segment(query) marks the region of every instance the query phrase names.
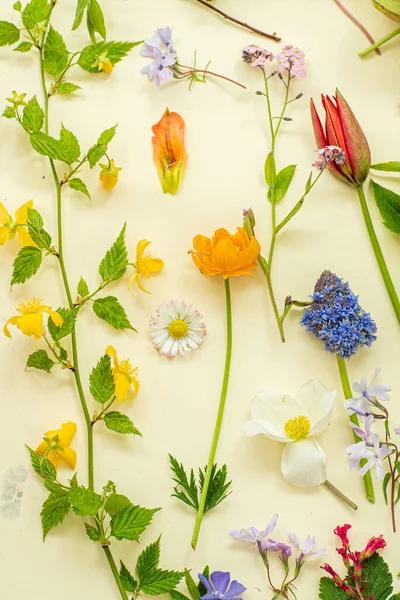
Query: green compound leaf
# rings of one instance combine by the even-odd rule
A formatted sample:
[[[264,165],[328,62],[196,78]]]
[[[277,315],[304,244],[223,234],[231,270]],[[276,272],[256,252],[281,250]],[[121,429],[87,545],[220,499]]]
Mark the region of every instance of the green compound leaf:
[[[94,74],[99,73],[98,67],[95,64],[98,58],[105,53],[110,62],[114,65],[121,61],[128,53],[134,47],[141,44],[142,41],[131,43],[133,42],[117,42],[111,41],[109,42],[100,42],[96,44],[85,47],[82,51],[78,60],[78,63],[81,68],[86,71]]]
[[[22,20],[25,27],[30,30],[34,28],[40,24],[47,24],[48,19],[51,11],[51,7],[47,0],[31,0],[25,7],[22,13]]]
[[[68,180],[68,183],[71,189],[78,191],[84,194],[90,199],[90,194],[86,185],[80,178],[73,178]]]
[[[153,515],[161,509],[159,508],[153,509],[149,509],[138,506],[128,506],[116,514],[111,520],[111,532],[114,537],[119,540],[124,539],[135,541],[139,539],[139,537],[152,521]]]
[[[51,492],[50,494],[43,504],[41,511],[41,518],[43,534],[43,539],[45,539],[49,531],[61,523],[69,512],[70,508],[69,495],[68,491],[62,488],[57,492]]]
[[[57,327],[54,323],[50,316],[48,322],[48,329],[51,336],[53,340],[57,342],[61,339],[71,334],[75,325],[76,320],[78,312],[78,309],[74,309],[58,308],[56,312],[60,314],[64,319],[61,327]]]
[[[29,356],[27,360],[26,367],[30,367],[45,371],[45,372],[50,373],[52,368],[56,363],[50,358],[45,350],[41,349],[36,351]]]
[[[131,574],[122,561],[121,560],[120,576],[121,582],[125,590],[126,591],[131,592],[135,592],[137,588],[137,583]]]
[[[5,21],[0,21],[0,46],[11,45],[19,41],[20,37],[20,31],[13,23]]]
[[[104,281],[115,281],[121,278],[125,274],[128,263],[128,255],[125,242],[126,223],[124,225],[121,232],[112,246],[107,252],[100,264],[99,269],[99,273]]]
[[[41,249],[50,249],[51,244],[52,240],[51,236],[44,230],[43,225],[43,220],[40,214],[36,209],[28,208],[27,215],[27,224],[28,232],[33,241]]]
[[[23,42],[22,42],[17,46],[12,51],[24,53],[28,52],[32,49],[33,45],[32,43],[25,41]]]
[[[400,235],[400,195],[380,185],[373,181],[371,181],[374,197],[379,210],[384,221],[384,225],[391,231]]]
[[[58,84],[56,88],[56,91],[60,94],[64,95],[71,94],[76,91],[82,89],[81,87],[75,84],[68,82],[63,82],[59,84]]]
[[[121,494],[113,493],[108,497],[105,505],[105,509],[108,514],[112,517],[126,507],[132,505],[132,502],[125,496]]]
[[[102,499],[100,495],[87,488],[77,486],[73,486],[69,493],[69,500],[76,515],[83,516],[96,516],[102,505]]]
[[[40,267],[42,260],[42,253],[39,248],[32,246],[24,246],[19,252],[13,264],[13,272],[11,281],[11,285],[24,283],[36,273]]]
[[[139,430],[135,427],[133,423],[129,417],[117,411],[110,411],[104,415],[104,419],[106,427],[111,430],[123,434],[132,434],[141,436],[142,435]]]
[[[89,383],[90,391],[94,399],[98,402],[102,404],[106,403],[115,393],[115,385],[111,367],[111,361],[110,356],[104,355],[93,369],[90,376]]]
[[[111,325],[118,330],[128,329],[136,331],[131,325],[123,308],[116,297],[112,296],[108,296],[106,297],[95,300],[93,304],[93,310],[97,316]]]
[[[55,76],[59,74],[67,67],[69,56],[63,37],[50,25],[44,48],[44,57],[43,66],[44,70],[50,74]]]
[[[44,122],[44,112],[40,106],[35,95],[32,98],[24,108],[23,112],[22,121],[23,127],[31,133],[40,131],[42,129]]]
[[[33,449],[28,446],[26,446],[30,454],[32,466],[36,473],[41,477],[45,479],[55,480],[57,476],[56,470],[52,463],[46,458],[36,453]]]
[[[107,151],[108,144],[110,143],[115,135],[116,131],[117,125],[102,132],[95,145],[90,148],[87,154],[87,159],[91,168],[93,168],[105,154]]]

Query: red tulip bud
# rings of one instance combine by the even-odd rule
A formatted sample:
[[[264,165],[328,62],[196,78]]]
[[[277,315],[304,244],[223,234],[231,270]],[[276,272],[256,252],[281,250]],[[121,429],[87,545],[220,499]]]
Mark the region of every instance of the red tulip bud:
[[[332,160],[327,167],[331,173],[343,181],[354,186],[362,185],[368,175],[371,164],[371,156],[369,146],[366,138],[353,112],[340,92],[337,89],[334,98],[322,95],[322,103],[326,114],[325,131],[318,114],[314,103],[311,99],[311,116],[316,140],[319,148],[331,145],[340,147],[345,153],[345,160],[343,164],[336,164]]]

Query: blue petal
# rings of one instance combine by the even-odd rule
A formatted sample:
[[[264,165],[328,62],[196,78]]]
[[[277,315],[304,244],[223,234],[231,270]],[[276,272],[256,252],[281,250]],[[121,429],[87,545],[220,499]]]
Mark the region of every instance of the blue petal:
[[[235,598],[244,592],[247,588],[245,587],[237,581],[233,580],[230,586],[228,592],[224,595],[227,600],[231,598]]]
[[[201,581],[208,591],[212,593],[214,591],[209,581],[203,574],[199,573],[198,576],[200,580]]]
[[[230,579],[230,574],[231,573],[227,572],[216,571],[211,574],[210,579],[216,591],[217,591],[223,594],[227,591],[229,585]]]

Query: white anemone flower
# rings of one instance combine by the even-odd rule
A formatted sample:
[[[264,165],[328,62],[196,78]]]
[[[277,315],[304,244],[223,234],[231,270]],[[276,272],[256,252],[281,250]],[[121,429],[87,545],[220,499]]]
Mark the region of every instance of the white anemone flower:
[[[321,446],[314,438],[328,426],[336,396],[336,391],[329,392],[322,383],[316,380],[310,380],[300,389],[295,398],[283,393],[268,390],[260,392],[252,401],[250,408],[252,420],[248,421],[244,424],[244,433],[249,436],[263,434],[273,440],[284,443],[285,447],[282,455],[281,468],[284,478],[293,485],[300,487],[314,487],[325,483],[327,478],[327,458]]]

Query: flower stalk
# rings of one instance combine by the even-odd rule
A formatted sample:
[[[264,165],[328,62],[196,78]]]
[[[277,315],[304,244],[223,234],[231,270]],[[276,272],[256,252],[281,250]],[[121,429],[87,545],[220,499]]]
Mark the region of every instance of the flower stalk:
[[[378,54],[379,50],[378,49],[383,45],[394,38],[395,37],[400,34],[400,28],[398,28],[386,35],[376,42],[375,42],[370,46],[364,50],[359,53],[359,57],[363,58],[368,55],[375,50]]]

